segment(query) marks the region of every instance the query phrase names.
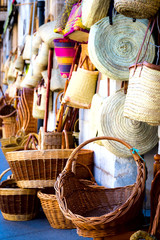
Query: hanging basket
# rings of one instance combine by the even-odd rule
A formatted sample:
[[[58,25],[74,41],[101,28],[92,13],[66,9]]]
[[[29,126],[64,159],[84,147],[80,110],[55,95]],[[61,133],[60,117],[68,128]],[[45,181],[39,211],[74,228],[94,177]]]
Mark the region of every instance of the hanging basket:
[[[142,44],[147,27],[146,20],[139,20],[135,22],[130,18],[125,17],[119,14],[113,19],[113,25],[110,25],[109,21],[109,17],[104,18],[99,21],[91,27],[89,37],[88,46],[89,56],[91,60],[97,69],[103,74],[104,74],[110,78],[116,80],[124,81],[128,81],[129,77],[129,73],[128,69],[130,65],[134,64],[139,50],[139,46]],[[146,56],[146,61],[152,63],[155,57],[155,49],[154,45],[155,43],[153,37],[151,36],[150,42]],[[145,46],[140,56],[140,61],[141,61],[145,51]],[[147,40],[149,37],[149,31],[147,35]]]
[[[39,200],[36,195],[37,195],[37,193],[36,189],[22,189],[18,188],[15,180],[13,179],[9,179],[0,183],[0,209],[4,218],[5,219],[11,221],[23,221],[30,220],[36,217],[36,216],[39,211],[40,203],[39,205]],[[10,170],[11,169],[6,169],[0,176],[0,180],[4,174]]]
[[[69,77],[70,69],[72,65],[76,51],[75,46],[75,42],[68,39],[56,39],[55,41],[54,39],[55,52],[60,71],[62,77],[66,78]]]
[[[133,149],[130,145],[119,139],[114,138],[110,137],[100,137],[88,140],[81,144],[73,151],[68,160],[64,170],[59,176],[55,184],[56,194],[58,202],[63,213],[67,218],[73,222],[77,228],[77,233],[81,236],[86,237],[99,238],[118,234],[119,232],[128,231],[132,224],[136,224],[143,205],[146,174],[145,164],[142,160],[137,153],[131,154],[136,162],[137,166],[137,176],[136,183],[128,186],[109,189],[98,185],[93,182],[88,185],[80,181],[72,171],[72,161],[74,160],[75,156],[80,150],[83,147],[89,143],[98,140],[110,140],[117,141],[125,146],[129,149]]]
[[[131,1],[125,0],[114,0],[114,6],[117,12],[118,12],[121,14],[131,18],[141,19],[145,19],[145,18],[149,19],[155,15],[157,13],[160,6],[160,1],[158,0],[129,0]]]
[[[99,131],[99,135],[107,136],[113,136],[113,137],[122,139],[123,141],[130,142],[134,148],[139,149],[140,154],[144,154],[153,148],[158,142],[158,138],[157,127],[150,126],[143,122],[135,121],[128,119],[123,116],[124,106],[126,97],[122,89],[104,100],[100,112],[100,120],[98,125]],[[112,153],[119,157],[131,157],[131,152],[126,150],[125,146],[114,141],[103,141],[103,145]]]
[[[160,98],[160,66],[158,65],[150,64],[146,62],[141,63],[137,64],[137,68],[136,66],[131,66],[130,69],[130,75],[128,89],[125,103],[124,108],[124,115],[125,117],[139,121],[146,122],[150,124],[156,125],[160,125],[160,108],[159,104]]]

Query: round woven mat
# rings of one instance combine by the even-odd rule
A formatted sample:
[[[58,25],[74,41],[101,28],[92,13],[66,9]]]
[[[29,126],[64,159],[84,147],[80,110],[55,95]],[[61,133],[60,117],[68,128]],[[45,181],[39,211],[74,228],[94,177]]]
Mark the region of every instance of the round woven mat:
[[[143,41],[148,21],[146,20],[137,20],[135,22],[130,18],[117,14],[113,19],[113,25],[109,25],[109,17],[105,17],[99,21],[91,27],[89,35],[88,48],[89,56],[92,62],[99,71],[112,79],[117,80],[124,81],[128,81],[129,75],[129,66],[135,63],[138,52],[141,45]],[[155,47],[153,46],[154,42],[153,36],[151,36],[150,42],[153,44],[149,44],[145,60],[151,63],[153,62],[155,55]],[[141,54],[139,60],[141,63],[146,47],[146,45],[150,31],[149,31]]]
[[[121,139],[128,143],[133,147],[138,149],[140,154],[144,154],[153,148],[157,144],[158,140],[158,130],[156,126],[151,126],[146,123],[141,122],[128,119],[123,116],[124,104],[126,96],[121,89],[106,99],[101,107],[100,115],[99,130],[99,135],[105,136],[109,136]],[[103,141],[103,145],[111,152],[117,156],[122,157],[130,157],[131,155],[130,151],[126,147],[121,144],[117,142],[111,141]]]

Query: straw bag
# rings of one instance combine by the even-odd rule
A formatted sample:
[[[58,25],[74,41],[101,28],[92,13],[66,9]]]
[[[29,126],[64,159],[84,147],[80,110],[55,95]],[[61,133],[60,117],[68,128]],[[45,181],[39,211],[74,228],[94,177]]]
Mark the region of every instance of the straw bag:
[[[157,127],[151,126],[143,122],[135,121],[128,119],[123,116],[124,107],[126,95],[123,93],[123,90],[117,91],[117,92],[104,100],[100,112],[100,120],[98,128],[99,128],[99,135],[107,136],[111,136],[122,139],[122,140],[127,141],[131,143],[133,147],[139,149],[140,154],[144,154],[153,148],[158,142]],[[130,151],[126,151],[126,149],[122,145],[117,142],[109,141],[103,141],[103,145],[112,153],[119,157],[130,157],[131,155]]]
[[[80,236],[87,237],[97,238],[102,238],[106,236],[116,235],[120,232],[124,232],[127,231],[135,226],[139,217],[141,213],[143,204],[146,175],[146,171],[145,164],[137,153],[131,153],[137,165],[137,178],[135,184],[111,189],[99,186],[94,182],[90,182],[90,184],[80,181],[72,171],[72,163],[74,159],[76,154],[80,151],[80,149],[89,143],[98,140],[110,140],[117,141],[125,146],[133,152],[132,148],[130,145],[119,139],[114,138],[110,137],[98,137],[86,141],[78,146],[71,154],[63,171],[59,176],[55,184],[56,194],[59,205],[65,217],[66,217],[73,222],[77,228],[77,232]]]
[[[35,218],[39,211],[40,205],[39,200],[36,195],[37,195],[37,190],[35,189],[22,189],[18,188],[15,180],[13,179],[7,179],[9,180],[2,181],[0,184],[0,209],[4,218],[5,219],[11,221],[26,221]],[[9,171],[11,169],[10,168],[6,170],[0,175],[0,180],[1,180],[5,173]]]
[[[23,55],[22,55],[24,60],[30,60],[32,55],[31,53],[32,47],[32,43],[31,42],[32,38],[31,35],[27,35],[25,39],[25,47],[24,45]]]
[[[47,44],[43,42],[40,47],[39,49],[38,56],[36,58],[36,63],[39,65],[45,66],[45,68],[48,64],[48,60],[49,48],[48,44]]]
[[[7,78],[8,84],[11,83],[12,83],[16,80],[17,74],[17,69],[16,71],[15,66],[16,56],[12,56],[11,62],[8,70]]]
[[[63,102],[67,104],[69,106],[77,108],[90,108],[93,95],[94,95],[99,72],[97,71],[91,71],[81,68],[83,64],[83,63],[87,57],[87,55],[84,60],[79,67],[76,72],[74,70],[73,72],[70,81],[63,99]]]
[[[53,40],[59,38],[63,38],[63,35],[58,33],[55,33],[53,30],[55,29],[56,21],[53,21],[46,23],[42,25],[38,28],[38,33],[43,41],[51,48],[54,48],[54,44]]]
[[[39,100],[38,102],[39,98],[38,100],[39,91],[38,93],[38,88],[34,88],[34,91],[33,104],[32,114],[33,118],[42,119],[44,119],[45,111],[46,110],[41,110],[39,107],[39,102],[38,104]]]
[[[109,9],[110,1],[112,0],[93,0],[87,1],[89,0],[83,0],[82,3],[82,21],[83,25],[89,28],[98,21],[103,18],[106,17]]]
[[[17,57],[15,64],[15,69],[19,71],[23,71],[24,69],[24,60],[22,56],[21,55]]]
[[[91,27],[89,37],[88,46],[89,56],[92,62],[99,71],[107,76],[112,79],[117,80],[124,81],[128,81],[129,77],[129,73],[128,69],[130,65],[135,63],[139,48],[143,40],[147,27],[145,21],[139,20],[133,22],[131,18],[127,18],[119,14],[113,19],[113,25],[110,25],[109,21],[109,17],[104,18],[99,21]],[[155,49],[154,45],[155,43],[153,38],[151,35],[150,43],[148,47],[148,51],[146,57],[146,61],[150,62],[152,63],[154,59],[155,55]],[[144,54],[144,49],[141,54],[140,59],[141,60]],[[147,38],[148,40],[149,34],[148,32]]]
[[[18,89],[22,88],[21,87],[21,84],[25,77],[24,73],[20,72],[17,77],[16,82],[15,80],[15,85],[17,88]]]
[[[129,0],[131,1],[125,0],[114,0],[114,6],[117,12],[118,12],[128,17],[140,19],[148,18],[148,19],[152,17],[157,13],[160,6],[160,1],[158,0]]]
[[[83,43],[84,42],[88,42],[89,31],[82,23],[82,7],[81,3],[77,3],[73,5],[71,12],[68,19],[63,33],[64,33],[64,37],[67,37],[71,39],[72,40]]]
[[[37,195],[40,200],[42,208],[49,222],[51,227],[58,229],[71,229],[75,228],[75,227],[72,222],[65,217],[61,211],[56,197],[54,188],[49,188],[51,189],[45,189],[40,191],[39,190]]]
[[[56,39],[55,41],[54,39],[55,52],[56,58],[57,56],[57,61],[59,66],[60,72],[62,77],[66,78],[69,77],[70,70],[73,62],[76,51],[75,46],[75,42],[68,39]]]

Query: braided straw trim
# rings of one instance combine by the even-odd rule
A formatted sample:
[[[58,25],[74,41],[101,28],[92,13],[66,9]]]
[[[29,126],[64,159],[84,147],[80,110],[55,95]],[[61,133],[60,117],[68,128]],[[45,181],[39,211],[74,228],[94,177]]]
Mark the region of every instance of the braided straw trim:
[[[138,55],[139,47],[142,44],[147,27],[146,20],[138,20],[134,23],[131,18],[125,17],[119,14],[113,20],[113,25],[109,25],[109,17],[104,18],[99,21],[91,27],[89,36],[88,47],[89,56],[92,62],[99,71],[103,74],[107,75],[109,78],[122,81],[128,81],[129,77],[129,73],[128,69],[130,65],[134,64]],[[148,50],[146,54],[146,61],[153,63],[155,55],[155,50],[153,37],[151,36],[150,42],[153,43],[148,45]],[[144,44],[144,48],[142,50],[139,61],[141,61],[144,54],[146,48],[146,44]],[[149,30],[146,39],[147,41],[150,33]]]
[[[148,18],[148,19],[155,15],[157,13],[160,6],[160,1],[158,0],[114,0],[114,6],[117,12],[118,12],[128,17],[140,19]]]
[[[152,69],[148,67],[143,64],[143,68],[142,70],[142,65],[139,65],[136,69],[134,76],[133,75],[133,68],[130,68],[130,76],[128,89],[124,107],[124,116],[134,120],[146,122],[155,125],[159,125],[160,123],[160,109],[159,105],[160,99],[160,71],[153,69]]]

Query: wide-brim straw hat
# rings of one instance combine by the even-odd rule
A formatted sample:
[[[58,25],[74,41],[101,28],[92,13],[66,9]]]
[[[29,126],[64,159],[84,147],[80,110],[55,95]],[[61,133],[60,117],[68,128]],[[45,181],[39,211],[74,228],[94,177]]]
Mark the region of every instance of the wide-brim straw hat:
[[[147,123],[137,121],[128,119],[123,116],[124,106],[126,95],[121,90],[116,92],[116,93],[105,99],[101,108],[100,116],[99,129],[99,135],[115,137],[123,140],[129,143],[130,145],[139,150],[139,154],[145,154],[155,146],[158,142],[158,131],[157,127],[148,125]],[[131,155],[130,151],[117,142],[111,141],[103,141],[103,145],[112,153],[119,157],[130,157]]]
[[[138,53],[140,47],[143,41],[144,37],[147,27],[147,20],[137,20],[133,23],[133,19],[117,14],[113,19],[113,25],[110,25],[109,21],[109,17],[105,17],[92,26],[90,30],[89,37],[88,46],[89,56],[91,60],[97,69],[102,73],[106,75],[112,79],[123,81],[128,81],[129,77],[129,66],[135,63]],[[155,57],[155,49],[153,36],[151,36],[150,43],[152,44],[149,44],[145,59],[148,62],[152,63]],[[146,47],[146,43],[142,50],[139,61],[142,61]],[[150,29],[148,32],[147,39],[148,39],[150,33]]]

